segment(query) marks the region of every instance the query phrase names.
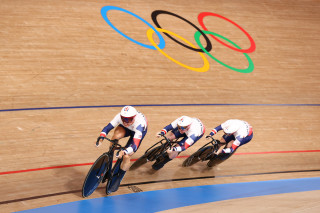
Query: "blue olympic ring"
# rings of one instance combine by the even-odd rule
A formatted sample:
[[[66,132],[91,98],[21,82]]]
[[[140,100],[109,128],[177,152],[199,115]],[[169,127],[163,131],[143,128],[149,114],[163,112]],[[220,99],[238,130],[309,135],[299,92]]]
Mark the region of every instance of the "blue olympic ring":
[[[101,14],[104,19],[113,29],[124,37],[133,42],[146,48],[147,48],[155,50],[157,49],[152,45],[147,45],[137,41],[131,38],[123,33],[114,26],[110,21],[107,16],[107,12],[110,10],[117,10],[125,12],[137,18],[142,21],[151,28],[152,28],[159,38],[160,42],[158,45],[159,48],[162,49],[165,47],[165,41],[163,37],[160,33],[161,32],[157,31],[155,27],[154,27],[149,23],[145,20],[139,16],[129,11],[119,7],[113,6],[105,6],[101,8]]]

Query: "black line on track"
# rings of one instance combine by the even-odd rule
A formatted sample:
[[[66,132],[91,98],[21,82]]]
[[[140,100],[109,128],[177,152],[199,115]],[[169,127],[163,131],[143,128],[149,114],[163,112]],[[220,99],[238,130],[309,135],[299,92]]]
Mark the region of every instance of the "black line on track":
[[[288,171],[270,172],[258,173],[242,174],[232,175],[212,176],[199,177],[187,178],[171,179],[154,181],[138,182],[135,183],[121,184],[120,187],[124,187],[136,185],[141,185],[157,183],[181,181],[192,180],[206,179],[217,178],[233,177],[244,176],[265,175],[276,174],[292,173],[313,172],[320,172],[320,168],[319,170],[306,170]],[[80,196],[82,191],[83,190],[73,190],[71,191],[61,192],[49,194],[30,197],[18,199],[4,201],[0,202],[0,205],[19,202],[30,200],[40,199],[43,198],[56,196],[75,193],[79,193]],[[105,188],[105,186],[101,186],[103,187],[98,187],[97,190],[100,189]]]

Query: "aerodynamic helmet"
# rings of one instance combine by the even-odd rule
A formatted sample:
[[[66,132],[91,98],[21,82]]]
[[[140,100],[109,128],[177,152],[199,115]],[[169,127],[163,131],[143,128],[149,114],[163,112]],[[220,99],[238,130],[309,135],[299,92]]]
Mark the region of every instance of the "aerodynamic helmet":
[[[120,113],[121,119],[124,123],[128,123],[132,122],[136,115],[137,115],[137,111],[134,107],[130,106],[127,106],[123,107]]]
[[[236,132],[239,128],[240,127],[231,121],[233,120],[229,120],[227,121],[223,124],[221,125],[223,130],[226,134],[232,134]]]
[[[191,118],[187,116],[181,116],[183,117],[179,118],[178,123],[178,128],[182,130],[184,130],[188,128],[191,124],[192,122],[192,118]]]

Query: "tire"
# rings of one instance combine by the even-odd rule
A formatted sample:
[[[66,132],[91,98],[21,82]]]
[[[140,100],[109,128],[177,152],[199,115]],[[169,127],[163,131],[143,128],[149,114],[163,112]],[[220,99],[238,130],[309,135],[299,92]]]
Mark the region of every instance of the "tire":
[[[131,170],[131,171],[136,169],[143,165],[149,161],[154,161],[156,158],[160,153],[162,146],[158,146],[150,150],[135,161],[131,166],[129,170]]]
[[[131,171],[136,169],[148,162],[147,157],[143,155],[144,156],[142,156],[135,161],[131,166],[129,170]]]
[[[162,150],[163,146],[163,145],[159,146],[158,146],[152,149],[145,154],[146,157],[148,161],[152,161],[156,160],[157,157],[161,154],[163,153],[159,152]],[[163,150],[165,150],[164,148]]]
[[[190,156],[184,161],[182,165],[183,167],[187,167],[191,166],[200,161],[203,161],[208,160],[208,155],[209,157],[212,152],[213,154],[213,146],[208,146],[201,149],[200,149]]]
[[[90,169],[84,181],[82,189],[82,197],[84,197],[84,198],[89,196],[94,192],[101,182],[103,178],[106,174],[108,170],[109,160],[109,156],[105,153],[104,153],[96,160]]]
[[[209,167],[210,168],[215,166],[223,162],[224,161],[217,157],[215,158],[214,158],[208,161],[210,162],[207,163],[207,167]]]
[[[112,180],[114,177],[114,175],[118,175],[119,170],[122,162],[122,159],[118,159],[115,164],[112,170],[111,169],[110,177],[108,177],[108,181],[106,187],[106,194],[108,195],[112,193],[113,192],[115,191],[110,191],[110,187],[111,187]]]
[[[230,154],[231,153],[222,153],[218,155],[218,156],[213,159],[212,159],[207,163],[207,167],[209,167],[210,168],[222,163],[223,162],[232,156],[236,151],[236,149],[234,152]]]

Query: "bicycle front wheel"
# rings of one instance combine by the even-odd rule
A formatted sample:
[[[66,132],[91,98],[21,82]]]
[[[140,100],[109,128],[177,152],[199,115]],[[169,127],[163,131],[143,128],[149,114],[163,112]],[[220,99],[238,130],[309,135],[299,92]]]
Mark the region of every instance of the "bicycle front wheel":
[[[104,153],[96,160],[90,169],[84,181],[82,189],[82,195],[83,197],[87,197],[91,195],[94,192],[101,182],[104,176],[107,173],[109,164],[109,156],[105,153]]]
[[[200,149],[190,156],[184,161],[182,165],[183,167],[187,167],[191,166],[200,161],[204,161],[209,159],[208,158],[213,152],[213,146],[208,146],[201,149]]]

